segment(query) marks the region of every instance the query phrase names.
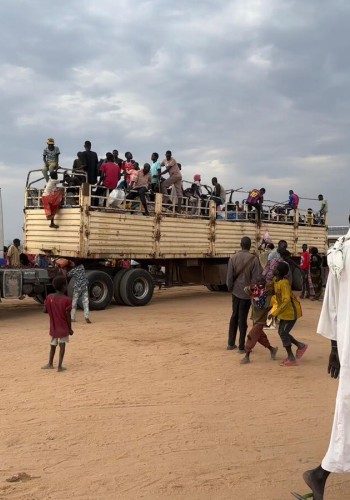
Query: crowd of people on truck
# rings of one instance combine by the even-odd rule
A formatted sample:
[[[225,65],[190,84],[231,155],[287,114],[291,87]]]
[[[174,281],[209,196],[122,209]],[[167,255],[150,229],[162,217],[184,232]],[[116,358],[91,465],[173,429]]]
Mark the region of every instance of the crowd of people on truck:
[[[86,181],[92,186],[92,207],[106,207],[107,196],[116,191],[123,191],[123,198],[132,203],[138,197],[143,208],[143,215],[149,216],[149,202],[154,201],[156,192],[163,194],[163,203],[165,207],[175,202],[176,206],[175,211],[181,213],[184,203],[189,207],[189,215],[208,215],[209,200],[213,200],[217,208],[217,219],[226,218],[230,220],[257,220],[258,224],[263,219],[268,218],[273,221],[290,221],[290,212],[298,209],[300,198],[293,190],[289,190],[288,201],[284,203],[275,203],[267,212],[264,208],[265,188],[253,189],[247,193],[247,197],[241,203],[238,201],[232,202],[232,196],[235,190],[228,191],[231,198],[226,202],[227,192],[216,176],[212,178],[212,187],[202,184],[200,175],[196,174],[189,187],[184,189],[181,164],[176,161],[170,150],[166,151],[164,159],[160,162],[158,152],[151,154],[151,163],[145,163],[141,169],[130,151],[126,152],[124,161],[119,156],[119,151],[115,149],[111,152],[107,152],[105,158],[99,160],[97,153],[91,150],[91,141],[84,141],[84,151],[78,152],[72,166],[72,174],[65,173],[62,180],[64,186],[68,187],[67,193],[73,193],[76,188]],[[41,199],[51,228],[57,229],[54,218],[62,202],[62,196],[57,175],[60,151],[53,138],[49,138],[43,153],[44,164],[42,172],[47,183]],[[299,222],[310,225],[325,223],[325,217],[328,211],[328,205],[322,194],[317,197],[321,203],[320,212],[314,213],[312,209],[308,209],[306,216],[299,216]],[[74,202],[74,194],[69,199]]]

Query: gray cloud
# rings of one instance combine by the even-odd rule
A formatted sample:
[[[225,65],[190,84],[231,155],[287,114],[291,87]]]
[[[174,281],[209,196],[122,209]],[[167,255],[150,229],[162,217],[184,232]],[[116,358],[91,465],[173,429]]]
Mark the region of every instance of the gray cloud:
[[[348,58],[350,9],[345,1],[309,0],[252,0],[187,2],[180,0],[172,5],[160,0],[137,1],[77,0],[48,4],[41,0],[16,2],[3,1],[0,8],[0,24],[3,49],[0,64],[0,89],[2,153],[0,168],[0,179],[4,201],[6,238],[12,238],[19,234],[22,221],[23,189],[27,169],[40,168],[42,151],[47,137],[54,136],[61,150],[61,164],[69,167],[84,140],[89,138],[100,157],[116,146],[120,152],[131,150],[139,162],[147,161],[154,149],[161,154],[170,147],[183,166],[185,179],[190,179],[198,172],[207,183],[216,174],[226,187],[266,187],[269,199],[285,200],[290,187],[303,196],[314,197],[321,191],[328,197],[333,225],[347,222],[347,190],[349,155],[349,105],[348,92],[350,75]]]

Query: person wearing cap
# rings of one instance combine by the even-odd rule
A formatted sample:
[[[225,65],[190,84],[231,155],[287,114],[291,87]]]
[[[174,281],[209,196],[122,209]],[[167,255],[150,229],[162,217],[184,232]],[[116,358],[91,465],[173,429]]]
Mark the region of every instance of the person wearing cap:
[[[47,147],[43,151],[43,157],[44,165],[42,169],[42,172],[45,179],[47,182],[50,179],[49,174],[58,168],[58,164],[60,152],[59,147],[55,146],[55,142],[53,138],[49,138],[47,141]]]

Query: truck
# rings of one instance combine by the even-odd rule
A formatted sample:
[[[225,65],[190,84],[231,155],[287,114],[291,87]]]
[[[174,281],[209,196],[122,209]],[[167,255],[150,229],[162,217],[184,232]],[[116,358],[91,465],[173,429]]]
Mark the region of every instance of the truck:
[[[43,189],[37,186],[41,178],[34,177],[42,171],[31,171],[28,175],[25,196],[24,219],[24,252],[56,258],[77,259],[84,264],[89,284],[89,298],[91,310],[102,310],[114,299],[117,304],[131,306],[142,306],[148,304],[152,298],[155,286],[166,286],[203,285],[213,291],[225,291],[227,266],[230,255],[240,250],[240,241],[243,236],[249,236],[252,241],[252,251],[257,253],[264,234],[268,232],[274,242],[283,239],[287,241],[289,250],[296,259],[300,256],[302,243],[318,247],[320,253],[325,253],[327,248],[327,220],[322,223],[307,220],[300,210],[278,216],[271,208],[264,212],[261,223],[257,223],[254,212],[225,204],[220,212],[213,201],[200,202],[195,205],[192,200],[186,198],[179,214],[176,203],[164,205],[161,193],[151,196],[148,202],[150,217],[143,216],[141,204],[136,200],[128,201],[120,191],[116,196],[107,190],[106,196],[95,196],[90,185],[84,181],[80,186],[62,188],[64,192],[62,205],[55,218],[59,229],[50,229],[41,201]],[[38,275],[37,285],[44,285],[44,290],[35,287],[33,280],[21,291],[42,301],[49,289],[52,278],[47,270],[40,270],[46,273],[45,279]],[[126,261],[134,261],[138,264],[127,269],[121,264]],[[72,294],[72,281],[68,286],[68,293]]]

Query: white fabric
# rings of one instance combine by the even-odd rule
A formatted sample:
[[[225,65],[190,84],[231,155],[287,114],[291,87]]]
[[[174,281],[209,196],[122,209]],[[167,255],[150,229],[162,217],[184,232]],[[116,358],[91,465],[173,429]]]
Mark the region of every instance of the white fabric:
[[[43,192],[43,196],[46,196],[50,194],[56,190],[57,186],[57,185],[60,181],[59,180],[55,180],[50,178]]]
[[[322,468],[330,472],[339,473],[350,472],[350,239],[343,243],[342,253],[343,267],[339,277],[331,273],[329,275],[323,305],[317,330],[318,333],[329,339],[337,341],[339,358],[341,367],[332,432],[328,451],[322,462]]]
[[[331,273],[338,278],[340,277],[344,264],[344,260],[345,256],[343,251],[345,242],[350,239],[350,228],[348,232],[345,236],[338,239],[332,248],[328,252],[327,260],[329,268]]]

